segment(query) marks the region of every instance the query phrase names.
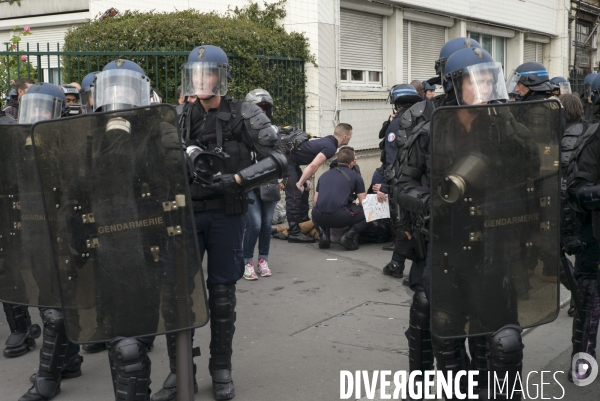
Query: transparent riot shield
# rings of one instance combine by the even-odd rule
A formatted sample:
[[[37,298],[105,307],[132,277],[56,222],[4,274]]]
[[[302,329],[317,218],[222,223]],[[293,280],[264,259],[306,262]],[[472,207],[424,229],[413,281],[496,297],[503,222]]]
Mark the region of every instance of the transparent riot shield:
[[[478,106],[448,107],[437,109],[431,121],[431,257],[432,331],[439,337],[456,337],[480,335],[494,332],[508,324],[515,324],[524,328],[548,323],[556,318],[558,311],[558,282],[548,282],[558,277],[560,263],[559,250],[560,183],[559,179],[560,107],[557,101],[539,101]]]
[[[1,125],[0,131],[0,300],[8,303],[47,307],[60,307],[60,299],[50,242],[47,232],[47,226],[38,174],[34,159],[30,133],[31,125]]]
[[[53,250],[69,338],[78,343],[105,341],[118,336],[135,337],[165,333],[204,325],[208,318],[205,290],[182,150],[177,130],[175,109],[167,105],[155,105],[143,108],[91,114],[36,124],[32,131]]]

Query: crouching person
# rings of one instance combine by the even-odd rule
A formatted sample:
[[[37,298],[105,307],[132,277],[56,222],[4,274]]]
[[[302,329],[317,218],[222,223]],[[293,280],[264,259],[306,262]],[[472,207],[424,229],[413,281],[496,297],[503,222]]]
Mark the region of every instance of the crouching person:
[[[349,250],[358,250],[358,241],[360,232],[366,229],[367,225],[363,211],[362,202],[366,195],[364,182],[361,176],[352,169],[356,161],[354,149],[350,147],[342,147],[339,152],[337,160],[339,165],[322,174],[317,185],[314,197],[314,207],[312,213],[312,220],[320,235],[319,248],[324,249],[330,247],[330,240],[329,229],[349,227],[347,231],[340,237],[339,243]],[[353,204],[354,194],[359,204]]]

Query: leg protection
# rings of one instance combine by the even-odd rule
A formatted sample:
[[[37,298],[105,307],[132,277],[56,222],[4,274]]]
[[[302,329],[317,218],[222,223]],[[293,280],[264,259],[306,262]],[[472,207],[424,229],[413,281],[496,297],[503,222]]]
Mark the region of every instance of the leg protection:
[[[580,277],[578,280],[578,286],[577,293],[572,293],[572,297],[578,296],[583,309],[582,317],[576,312],[573,320],[572,339],[573,347],[571,357],[580,352],[584,352],[596,358],[596,349],[597,335],[600,318],[600,297],[597,279],[588,277]],[[572,372],[570,368],[568,378],[572,381]]]
[[[163,384],[163,388],[151,397],[151,401],[169,401],[177,399],[177,383],[176,370],[177,366],[176,353],[176,334],[166,334],[168,356],[169,358],[170,372]],[[194,389],[194,393],[197,393],[198,387],[195,375],[196,375],[196,363],[193,367]],[[200,348],[198,347],[192,349],[193,357],[200,356]],[[193,346],[193,329],[192,331],[192,348]]]
[[[491,380],[490,387],[491,394],[488,394],[488,398],[483,397],[482,399],[496,399],[521,400],[522,389],[516,380],[522,373],[523,345],[521,335],[522,329],[516,325],[506,325],[492,335],[487,336],[487,340],[489,351],[488,364],[488,368],[491,374],[490,379]],[[513,388],[516,389],[513,396]]]
[[[234,324],[236,319],[235,308],[236,304],[235,289],[235,285],[226,285],[218,284],[209,287],[209,300],[211,335],[210,350],[211,356],[209,364],[209,370],[212,377],[214,393],[215,399],[230,399],[234,397],[235,393],[231,376],[231,366],[232,344],[233,336],[235,328]]]
[[[117,337],[109,342],[108,347],[109,359],[113,381],[116,401],[146,401],[150,391],[149,387],[150,381],[151,362],[147,354],[147,346],[141,341],[135,338],[127,338]]]
[[[38,324],[32,325],[27,306],[5,303],[3,303],[4,310],[11,333],[5,342],[4,356],[8,358],[22,356],[30,350],[35,348],[36,344],[34,339],[39,337],[42,332]]]
[[[43,340],[43,344],[40,353],[40,365],[36,376],[34,385],[24,396],[20,398],[20,401],[34,401],[50,399],[60,393],[61,370],[62,371],[69,346],[69,342],[66,335],[64,320],[62,311],[57,309],[40,309],[40,313],[44,325]]]
[[[404,263],[400,263],[394,260],[391,260],[383,269],[383,274],[388,275],[390,275],[395,278],[402,278],[403,276],[404,266],[405,268]]]
[[[469,349],[471,357],[471,370],[479,370],[477,391],[480,392],[487,389],[488,383],[487,379],[488,377],[488,360],[487,362],[488,354],[487,341],[485,336],[480,336],[476,337],[471,337],[468,339]]]
[[[75,378],[81,376],[81,365],[83,361],[83,357],[79,355],[80,346],[76,344],[69,341],[66,358],[61,372],[61,379]],[[33,384],[36,382],[37,374],[36,372],[30,376],[30,380]]]
[[[447,376],[450,371],[454,379],[457,372],[463,370],[468,370],[470,366],[470,361],[465,348],[465,339],[445,339],[432,335],[432,342],[433,350],[438,370]],[[459,325],[460,327],[464,327],[464,323],[456,315],[446,312],[437,310],[431,318],[436,320],[438,327]],[[465,376],[460,384],[461,392],[465,393],[467,389],[467,380]],[[450,399],[454,399],[453,395]]]
[[[415,370],[425,371],[433,369],[433,353],[431,340],[430,323],[430,314],[429,303],[422,288],[418,288],[414,295],[410,311],[409,328],[406,332],[409,348],[409,369],[411,372]]]

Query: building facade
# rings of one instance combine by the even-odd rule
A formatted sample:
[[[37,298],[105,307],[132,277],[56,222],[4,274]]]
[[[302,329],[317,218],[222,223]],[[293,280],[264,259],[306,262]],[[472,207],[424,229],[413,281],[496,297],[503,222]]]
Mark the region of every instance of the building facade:
[[[393,84],[430,79],[434,74],[434,63],[444,42],[454,37],[468,36],[477,40],[509,72],[525,61],[539,61],[549,69],[550,76],[571,77],[575,87],[588,72],[598,69],[597,33],[600,10],[596,1],[534,0],[505,0],[496,2],[481,0],[286,0],[287,17],[281,22],[287,30],[306,33],[311,51],[316,56],[316,65],[308,64],[306,128],[316,136],[331,134],[337,122],[348,122],[354,126],[353,146],[358,150],[375,149],[378,144],[377,132],[392,110],[387,101],[388,90]],[[34,34],[25,38],[21,47],[28,41],[33,48],[39,42],[44,50],[49,41],[53,50],[62,44],[64,34],[69,28],[97,16],[113,6],[122,11],[133,9],[144,11],[171,11],[189,8],[224,13],[230,8],[246,6],[249,0],[231,0],[224,2],[181,0],[122,0],[116,4],[111,0],[22,0],[20,7],[0,1],[0,43],[9,39],[13,25],[30,25]],[[41,62],[48,80],[57,80],[56,66]]]

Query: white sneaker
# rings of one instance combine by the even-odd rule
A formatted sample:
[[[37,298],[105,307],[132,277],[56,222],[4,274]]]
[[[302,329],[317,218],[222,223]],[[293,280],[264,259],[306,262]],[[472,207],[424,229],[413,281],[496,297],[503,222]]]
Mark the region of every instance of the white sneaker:
[[[245,265],[245,271],[243,277],[244,279],[249,280],[257,280],[258,278],[256,273],[252,262],[249,262],[249,263]]]
[[[268,266],[267,260],[261,259],[259,261],[258,267],[259,273],[261,276],[262,277],[266,277],[271,276],[271,272]]]

